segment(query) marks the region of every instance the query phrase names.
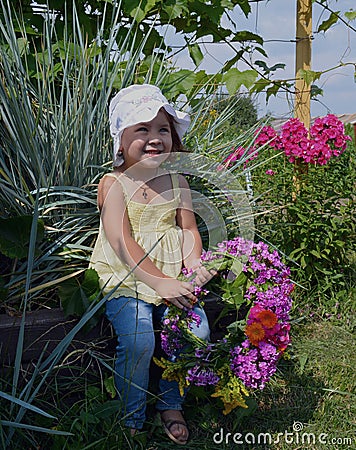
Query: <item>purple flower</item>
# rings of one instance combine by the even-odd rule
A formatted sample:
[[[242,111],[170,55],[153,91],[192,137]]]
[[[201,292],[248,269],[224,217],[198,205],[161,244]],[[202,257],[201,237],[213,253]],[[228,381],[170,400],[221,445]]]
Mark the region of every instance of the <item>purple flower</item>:
[[[200,365],[196,365],[192,369],[187,370],[187,378],[186,376],[187,381],[194,385],[198,386],[202,386],[215,385],[219,382],[220,378],[214,371],[207,367],[201,367]]]
[[[231,350],[231,354],[230,367],[232,371],[237,377],[241,379],[246,386],[255,389],[263,389],[276,370],[276,365],[279,358],[280,354],[273,345],[262,342],[260,343],[258,348],[248,348],[245,341],[244,348],[240,347],[236,347]]]
[[[192,310],[187,310],[186,315],[186,316],[188,320],[187,322],[189,330],[190,328],[191,330],[193,326],[193,322],[195,322],[196,326],[199,327],[201,323],[201,317],[191,309]]]
[[[202,358],[205,354],[205,350],[201,348],[197,348],[196,350],[195,348],[195,357],[198,358]]]
[[[181,341],[180,336],[173,337],[169,335],[169,333],[165,330],[164,329],[161,333],[161,346],[163,351],[170,357],[176,355],[177,351],[178,351],[183,348],[184,344],[182,340]]]

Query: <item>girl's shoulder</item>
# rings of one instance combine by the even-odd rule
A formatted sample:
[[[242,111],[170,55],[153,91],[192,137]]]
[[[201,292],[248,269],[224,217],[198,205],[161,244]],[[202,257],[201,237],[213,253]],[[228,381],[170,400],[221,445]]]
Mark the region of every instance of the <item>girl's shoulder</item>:
[[[123,175],[120,173],[114,172],[111,172],[107,173],[101,178],[99,182],[98,189],[101,190],[109,188],[117,181],[119,181],[118,185],[119,183],[121,186],[121,181],[120,177]]]
[[[177,181],[180,188],[184,188],[188,189],[189,188],[189,184],[184,175],[180,174],[176,174],[177,176]]]
[[[109,172],[103,176],[100,180],[98,185],[97,196],[97,203],[100,210],[102,206],[110,189],[114,187],[117,188],[124,194],[122,184],[120,178],[120,173],[113,172]]]

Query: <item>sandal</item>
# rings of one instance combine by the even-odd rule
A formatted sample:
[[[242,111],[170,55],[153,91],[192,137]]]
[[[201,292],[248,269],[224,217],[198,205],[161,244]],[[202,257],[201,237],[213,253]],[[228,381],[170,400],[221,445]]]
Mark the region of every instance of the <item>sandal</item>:
[[[187,424],[184,420],[177,420],[173,419],[169,420],[164,420],[161,412],[161,420],[163,428],[165,432],[170,439],[177,444],[182,445],[186,445],[188,441],[189,437],[189,434]],[[172,434],[171,430],[174,425],[180,425],[185,427],[188,433],[188,435],[186,439],[182,440]]]

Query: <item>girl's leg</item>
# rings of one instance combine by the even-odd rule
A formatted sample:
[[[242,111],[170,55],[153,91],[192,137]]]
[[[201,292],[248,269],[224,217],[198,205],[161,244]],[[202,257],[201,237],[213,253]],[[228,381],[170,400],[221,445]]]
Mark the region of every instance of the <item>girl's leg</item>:
[[[183,397],[180,394],[178,384],[176,381],[169,381],[161,379],[159,383],[160,400],[157,402],[156,407],[159,411],[172,410],[182,410],[182,405],[186,395],[186,391]],[[201,323],[198,327],[194,324],[191,331],[198,337],[204,340],[209,340],[210,336],[210,331],[207,317],[205,312],[198,304],[194,308],[194,312],[201,317]],[[160,305],[158,311],[162,320],[167,308],[165,305]]]
[[[152,319],[152,315],[153,305],[138,299],[127,297],[120,297],[109,300],[106,305],[106,314],[113,326],[118,338],[118,344],[116,348],[115,377],[115,384],[118,391],[120,400],[122,400],[122,417],[125,417],[125,425],[130,428],[141,429],[145,420],[146,402],[146,395],[149,379],[149,369],[154,349],[154,335]]]

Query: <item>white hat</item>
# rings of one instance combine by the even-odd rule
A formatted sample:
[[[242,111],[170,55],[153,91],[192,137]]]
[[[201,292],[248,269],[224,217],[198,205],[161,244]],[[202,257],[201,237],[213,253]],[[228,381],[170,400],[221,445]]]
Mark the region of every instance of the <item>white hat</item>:
[[[129,127],[141,122],[148,122],[155,118],[162,107],[173,117],[175,129],[180,139],[187,130],[190,124],[190,119],[188,114],[173,108],[157,86],[146,84],[139,85],[135,84],[121,90],[113,97],[110,103],[109,110],[110,131],[114,141],[114,146],[113,159],[116,166],[123,165],[123,159],[117,159],[117,154],[120,149],[121,137],[124,130]]]

